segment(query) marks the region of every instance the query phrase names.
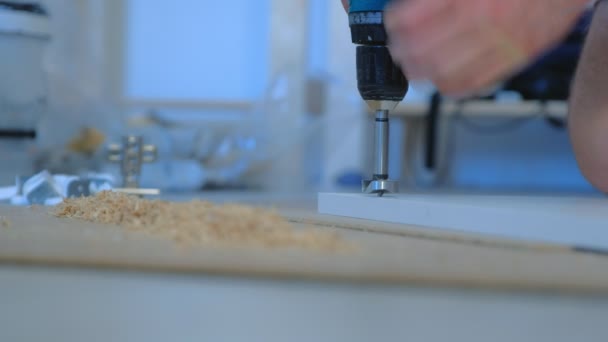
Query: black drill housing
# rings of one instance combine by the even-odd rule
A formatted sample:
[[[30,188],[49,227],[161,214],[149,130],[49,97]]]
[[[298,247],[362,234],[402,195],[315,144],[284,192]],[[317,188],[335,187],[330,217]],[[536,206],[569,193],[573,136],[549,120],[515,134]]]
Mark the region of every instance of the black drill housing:
[[[399,102],[403,100],[409,88],[409,84],[401,69],[394,63],[387,47],[388,39],[383,20],[383,12],[356,12],[349,15],[352,40],[357,46],[356,57],[358,88],[362,98],[366,101],[386,101]]]

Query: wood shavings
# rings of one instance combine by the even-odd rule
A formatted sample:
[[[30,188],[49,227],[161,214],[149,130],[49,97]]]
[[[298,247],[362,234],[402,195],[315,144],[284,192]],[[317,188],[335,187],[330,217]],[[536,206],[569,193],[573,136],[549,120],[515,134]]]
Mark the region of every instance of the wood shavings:
[[[227,244],[254,245],[266,247],[294,247],[327,251],[340,250],[343,243],[337,234],[318,230],[296,230],[288,222],[275,212],[264,209],[234,204],[218,205],[197,200],[185,203],[176,203],[143,199],[113,192],[103,192],[93,197],[87,197],[75,199],[67,199],[50,213],[61,218],[74,218],[97,223],[118,225],[129,231],[145,232],[157,236],[168,238],[185,245],[205,245],[222,243]]]

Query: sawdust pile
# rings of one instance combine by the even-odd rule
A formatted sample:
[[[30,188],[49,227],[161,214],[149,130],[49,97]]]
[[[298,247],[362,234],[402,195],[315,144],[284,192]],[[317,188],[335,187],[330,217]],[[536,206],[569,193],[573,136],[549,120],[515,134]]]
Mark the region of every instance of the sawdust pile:
[[[67,199],[56,207],[51,213],[57,217],[79,219],[97,223],[118,225],[129,231],[139,231],[174,240],[179,243],[187,245],[205,245],[222,243],[255,245],[267,247],[293,247],[331,251],[339,249],[342,244],[341,240],[337,234],[315,230],[296,230],[283,218],[275,212],[264,209],[240,205],[218,205],[197,200],[186,203],[176,203],[153,200],[148,200],[113,192],[103,192],[93,197],[86,197],[75,199]]]

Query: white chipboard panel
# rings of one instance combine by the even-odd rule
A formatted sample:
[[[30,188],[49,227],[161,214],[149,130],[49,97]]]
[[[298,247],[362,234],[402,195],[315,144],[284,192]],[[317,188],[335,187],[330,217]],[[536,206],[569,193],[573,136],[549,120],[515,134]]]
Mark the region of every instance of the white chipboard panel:
[[[318,207],[319,213],[339,216],[473,233],[533,242],[555,243],[583,249],[608,251],[608,200],[601,198],[479,196],[463,195],[398,195],[381,197],[359,194],[320,193]]]

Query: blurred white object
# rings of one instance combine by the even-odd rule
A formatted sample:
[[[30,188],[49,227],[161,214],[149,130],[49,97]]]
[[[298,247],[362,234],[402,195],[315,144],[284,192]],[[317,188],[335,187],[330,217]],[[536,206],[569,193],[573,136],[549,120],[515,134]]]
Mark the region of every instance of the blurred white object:
[[[81,177],[73,175],[52,175],[47,171],[43,171],[22,182],[18,178],[16,186],[0,188],[0,201],[9,201],[13,205],[55,205],[61,202],[64,198],[88,196],[97,194],[102,191],[113,190],[114,179],[111,175],[103,174],[89,174]]]
[[[18,187],[16,186],[9,186],[7,187],[0,187],[0,201],[3,200],[8,200],[17,195],[18,193]]]
[[[0,7],[0,50],[2,54],[0,61],[0,115],[0,167],[0,184],[10,182],[19,174],[28,176],[33,173],[32,160],[35,149],[32,137],[18,137],[28,132],[32,135],[37,129],[37,125],[46,109],[48,90],[43,64],[44,53],[50,38],[48,17],[42,8],[34,3],[25,4],[17,1],[10,1]]]
[[[142,169],[141,182],[141,186],[145,188],[157,188],[163,191],[176,191],[180,192],[200,190],[207,181],[207,175],[200,162],[193,160],[164,160],[148,165]]]
[[[25,196],[29,204],[45,204],[47,200],[53,200],[62,197],[61,192],[61,186],[46,170],[40,173],[35,175],[26,181],[23,185],[23,195]]]
[[[194,113],[166,110],[154,110],[133,114],[128,122],[130,134],[138,134],[144,136],[147,142],[158,146],[158,163],[147,165],[142,169],[142,181],[148,187],[158,188],[164,191],[196,191],[209,184],[218,187],[243,186],[245,176],[263,156],[257,143],[258,135],[257,129],[260,124],[255,118],[238,116],[221,116],[203,115],[199,112]]]

